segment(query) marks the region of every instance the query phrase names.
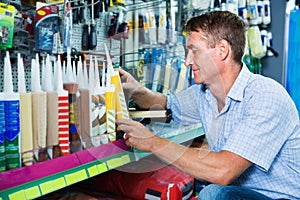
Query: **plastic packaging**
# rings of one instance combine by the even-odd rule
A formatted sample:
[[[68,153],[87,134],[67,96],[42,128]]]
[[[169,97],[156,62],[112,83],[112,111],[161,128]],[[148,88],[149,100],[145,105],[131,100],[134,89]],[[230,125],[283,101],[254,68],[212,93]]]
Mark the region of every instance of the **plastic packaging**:
[[[261,35],[258,26],[253,26],[249,28],[247,33],[248,43],[250,50],[250,54],[251,56],[260,58],[261,57],[264,55],[264,52],[262,44]]]
[[[249,16],[248,20],[250,25],[257,25],[258,23],[257,18],[258,20],[258,15],[257,4],[256,0],[247,0],[247,8]]]
[[[1,2],[0,3],[0,50],[3,49],[11,48],[13,43],[14,25],[15,6],[5,4]]]
[[[264,8],[263,11],[264,11],[262,21],[264,25],[267,25],[271,23],[271,16],[270,5],[270,1],[268,0],[264,0],[263,3]]]

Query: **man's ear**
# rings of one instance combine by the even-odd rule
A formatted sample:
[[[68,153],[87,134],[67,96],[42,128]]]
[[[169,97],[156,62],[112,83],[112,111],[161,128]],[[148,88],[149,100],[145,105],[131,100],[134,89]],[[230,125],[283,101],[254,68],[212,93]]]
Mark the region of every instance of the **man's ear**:
[[[228,59],[228,57],[230,53],[230,46],[227,40],[221,39],[223,40],[219,40],[216,45],[216,46],[218,49],[218,53],[221,59],[221,60],[225,60],[227,57]]]

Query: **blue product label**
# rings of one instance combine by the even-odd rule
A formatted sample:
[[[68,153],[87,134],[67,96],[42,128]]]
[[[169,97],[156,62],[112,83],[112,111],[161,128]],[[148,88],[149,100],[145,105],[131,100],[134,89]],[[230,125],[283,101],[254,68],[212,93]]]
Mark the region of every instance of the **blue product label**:
[[[8,101],[4,101],[5,108],[14,107],[19,107],[20,103],[20,101],[18,100],[10,100]]]
[[[5,101],[0,101],[0,113],[2,109],[3,111],[4,109],[4,105],[5,107],[4,102]]]
[[[256,20],[257,18],[257,10],[255,5],[250,5],[250,20]]]
[[[10,101],[6,101],[4,102],[5,104],[5,114],[11,115],[12,114],[19,113],[20,101],[18,100],[14,100]]]
[[[5,137],[8,141],[12,142],[15,138],[16,139],[19,134],[20,130],[20,127],[18,126],[6,126]]]
[[[5,127],[5,117],[1,118],[3,117],[0,117],[0,127]]]
[[[5,128],[3,129],[4,128],[0,128],[0,144],[4,144],[5,134]]]
[[[19,126],[20,122],[20,120],[19,115],[14,115],[16,116],[10,116],[5,118],[5,125],[9,127],[12,126]]]

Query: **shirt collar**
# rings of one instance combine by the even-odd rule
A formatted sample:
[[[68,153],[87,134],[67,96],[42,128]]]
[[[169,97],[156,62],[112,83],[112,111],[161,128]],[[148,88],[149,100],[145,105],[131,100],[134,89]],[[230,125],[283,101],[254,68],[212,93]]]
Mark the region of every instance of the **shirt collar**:
[[[248,66],[243,65],[243,66],[238,76],[230,90],[227,96],[228,97],[234,100],[240,101],[243,99],[244,95],[244,91],[247,85],[247,83],[251,75],[251,73],[247,67]]]

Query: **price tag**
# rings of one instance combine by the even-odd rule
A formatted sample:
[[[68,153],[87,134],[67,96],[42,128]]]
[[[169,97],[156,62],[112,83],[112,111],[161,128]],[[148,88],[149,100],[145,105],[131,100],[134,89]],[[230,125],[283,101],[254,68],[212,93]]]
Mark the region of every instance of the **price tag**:
[[[121,157],[123,163],[121,164],[126,164],[130,162],[130,158],[129,155],[125,155]]]
[[[9,195],[9,200],[24,200],[22,199],[26,200],[26,198],[24,190],[22,190],[17,192],[16,192]]]
[[[123,158],[114,158],[116,159],[112,159],[107,161],[107,165],[109,169],[113,169],[122,165],[123,164],[122,159]]]
[[[49,182],[45,182],[41,184],[40,185],[41,191],[43,195],[51,192],[55,190],[55,188],[53,182],[54,181],[47,181]]]
[[[97,166],[95,166],[97,165],[93,166],[89,168],[88,169],[89,176],[92,177],[98,175],[99,173]]]
[[[76,173],[72,173],[72,174],[65,175],[65,177],[67,185],[69,185],[73,184],[77,182],[77,177]]]
[[[81,170],[77,172],[76,173],[77,181],[81,181],[87,179],[88,177],[85,169],[84,169],[82,170]]]
[[[107,171],[108,171],[106,164],[107,163],[104,163],[97,165],[99,173],[103,173]]]
[[[55,190],[62,189],[60,188],[66,187],[66,183],[64,177],[60,177],[62,178],[59,178],[55,180],[53,180],[53,184],[55,188]]]
[[[26,198],[29,199],[33,199],[38,197],[42,195],[41,194],[38,186],[34,186],[36,187],[29,188],[25,190]]]

